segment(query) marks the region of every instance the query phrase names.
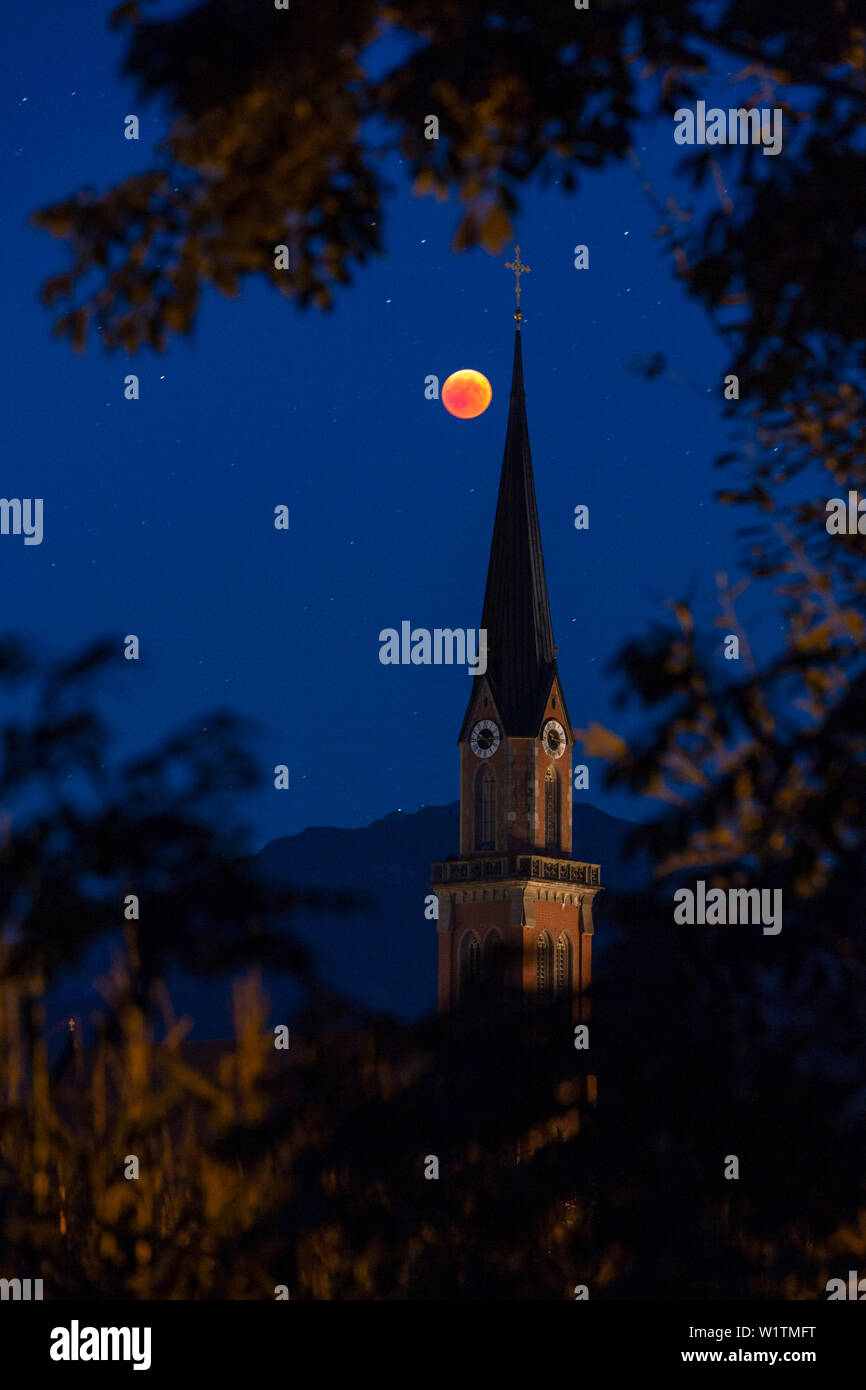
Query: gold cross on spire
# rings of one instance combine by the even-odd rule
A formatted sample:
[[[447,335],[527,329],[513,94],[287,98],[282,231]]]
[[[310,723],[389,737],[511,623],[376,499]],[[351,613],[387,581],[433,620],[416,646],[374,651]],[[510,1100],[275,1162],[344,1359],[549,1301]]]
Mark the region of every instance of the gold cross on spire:
[[[518,323],[522,320],[522,313],[520,307],[520,277],[522,273],[529,273],[532,269],[528,266],[521,263],[520,256],[520,249],[518,245],[515,248],[515,261],[506,263],[506,268],[515,271],[516,311],[514,316]]]

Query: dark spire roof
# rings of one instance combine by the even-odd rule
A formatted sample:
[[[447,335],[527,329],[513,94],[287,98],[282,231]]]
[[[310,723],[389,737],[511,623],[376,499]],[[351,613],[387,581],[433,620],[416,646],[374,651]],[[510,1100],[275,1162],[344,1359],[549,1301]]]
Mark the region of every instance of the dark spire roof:
[[[481,625],[487,632],[490,686],[505,725],[505,732],[513,736],[534,736],[555,668],[555,651],[535,494],[525,405],[520,324],[516,330],[510,408]]]

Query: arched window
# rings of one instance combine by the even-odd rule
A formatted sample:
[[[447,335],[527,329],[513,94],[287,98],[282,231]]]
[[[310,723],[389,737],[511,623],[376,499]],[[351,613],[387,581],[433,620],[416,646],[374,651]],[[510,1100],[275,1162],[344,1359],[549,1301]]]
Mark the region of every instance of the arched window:
[[[482,767],[476,776],[475,789],[475,851],[489,851],[495,849],[496,784],[494,775],[488,768]]]
[[[488,932],[484,945],[484,991],[487,998],[491,1003],[498,1003],[503,999],[505,953],[502,938],[497,929]]]
[[[545,844],[547,848],[559,848],[561,839],[560,828],[560,780],[552,765],[545,773],[544,794],[545,832]]]
[[[566,997],[570,996],[572,991],[572,978],[573,968],[572,947],[570,939],[566,933],[562,933],[557,942],[555,956],[555,991],[557,996]]]
[[[536,986],[538,997],[548,997],[552,987],[552,943],[546,932],[542,932],[536,942]]]
[[[460,951],[460,1001],[463,1003],[477,996],[479,992],[481,980],[481,951],[480,942],[474,932],[469,932],[462,939]]]

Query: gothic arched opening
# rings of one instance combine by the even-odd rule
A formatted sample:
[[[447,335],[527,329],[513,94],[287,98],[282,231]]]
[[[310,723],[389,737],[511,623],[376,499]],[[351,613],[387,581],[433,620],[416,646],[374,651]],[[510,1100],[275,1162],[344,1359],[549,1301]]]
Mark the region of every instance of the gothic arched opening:
[[[544,781],[544,802],[545,846],[549,849],[559,849],[561,841],[561,809],[560,778],[552,766],[547,769]]]
[[[552,957],[553,953],[551,940],[546,932],[542,932],[539,936],[536,943],[536,993],[541,998],[548,998],[552,991]]]
[[[482,767],[477,774],[475,784],[475,851],[491,851],[495,849],[496,823],[496,784],[494,775],[488,767]]]
[[[504,995],[505,971],[505,952],[504,943],[498,930],[492,929],[485,938],[484,949],[483,985],[486,1002],[494,1005],[501,1003]]]
[[[469,932],[462,939],[460,950],[460,1002],[465,1003],[479,995],[481,984],[481,944],[475,932]]]
[[[571,940],[567,933],[563,932],[557,940],[555,956],[555,992],[558,997],[569,997],[572,992],[573,966],[573,950]]]

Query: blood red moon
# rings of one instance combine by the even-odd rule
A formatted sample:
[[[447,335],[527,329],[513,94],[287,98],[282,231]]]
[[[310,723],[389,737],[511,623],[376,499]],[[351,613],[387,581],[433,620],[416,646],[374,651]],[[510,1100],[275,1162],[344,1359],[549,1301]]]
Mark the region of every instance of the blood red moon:
[[[487,378],[481,373],[472,369],[461,369],[448,377],[442,387],[441,396],[442,403],[453,416],[463,419],[475,418],[486,410],[492,398],[492,388]]]

